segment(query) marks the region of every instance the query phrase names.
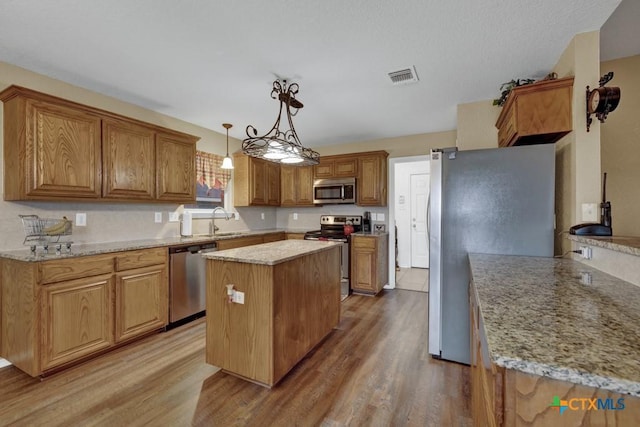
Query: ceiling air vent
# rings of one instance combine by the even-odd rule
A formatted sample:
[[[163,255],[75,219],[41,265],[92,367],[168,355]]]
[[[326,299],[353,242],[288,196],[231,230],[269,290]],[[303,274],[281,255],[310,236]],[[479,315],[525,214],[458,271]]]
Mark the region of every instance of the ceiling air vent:
[[[408,68],[388,73],[389,77],[391,80],[393,85],[400,85],[412,83],[417,82],[418,78],[414,66],[410,66],[412,67]]]

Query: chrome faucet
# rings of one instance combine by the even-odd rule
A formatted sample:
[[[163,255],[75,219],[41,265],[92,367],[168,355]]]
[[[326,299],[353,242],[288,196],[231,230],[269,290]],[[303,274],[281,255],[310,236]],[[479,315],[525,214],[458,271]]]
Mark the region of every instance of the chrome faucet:
[[[215,237],[215,232],[219,230],[219,229],[215,224],[215,214],[217,210],[221,210],[224,214],[225,216],[225,220],[229,220],[230,216],[228,212],[223,208],[219,206],[213,209],[211,218],[210,231],[209,235],[214,235]]]

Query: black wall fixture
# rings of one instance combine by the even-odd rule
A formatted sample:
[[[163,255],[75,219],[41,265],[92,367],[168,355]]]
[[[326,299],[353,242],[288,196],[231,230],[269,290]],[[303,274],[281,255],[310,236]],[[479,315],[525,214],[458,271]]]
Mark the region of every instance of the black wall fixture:
[[[601,77],[599,81],[599,87],[592,90],[589,89],[589,86],[586,87],[586,119],[587,133],[590,129],[593,119],[590,115],[595,114],[598,119],[601,123],[604,123],[608,114],[616,109],[620,100],[620,87],[609,87],[605,86],[614,76],[614,72],[609,72]]]

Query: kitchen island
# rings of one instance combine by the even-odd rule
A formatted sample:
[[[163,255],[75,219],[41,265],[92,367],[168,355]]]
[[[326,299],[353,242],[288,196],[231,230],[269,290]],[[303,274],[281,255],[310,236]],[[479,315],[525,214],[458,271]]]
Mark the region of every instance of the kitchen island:
[[[469,259],[472,279],[470,290],[472,412],[477,425],[640,425],[640,336],[637,331],[640,320],[640,288],[583,264],[572,260],[537,257],[470,254]]]
[[[331,242],[299,240],[287,240],[204,254],[207,259],[207,303],[206,361],[229,373],[268,387],[275,385],[311,350],[323,340],[340,321],[340,244]],[[233,299],[228,293],[228,286],[233,285]]]

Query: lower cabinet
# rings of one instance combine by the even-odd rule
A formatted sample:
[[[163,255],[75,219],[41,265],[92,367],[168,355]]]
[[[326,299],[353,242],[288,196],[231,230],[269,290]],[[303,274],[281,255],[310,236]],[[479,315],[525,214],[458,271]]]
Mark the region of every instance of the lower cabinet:
[[[471,409],[474,426],[481,427],[506,426],[610,426],[640,426],[640,398],[603,389],[555,379],[498,366],[491,361],[482,316],[477,303],[473,281],[471,281],[469,298],[470,306],[471,358],[470,375]],[[585,402],[597,400],[611,405],[609,409],[617,406],[620,402],[624,402],[624,410],[585,410]],[[554,397],[559,397],[569,406],[563,415],[557,406],[552,405]]]
[[[114,347],[122,343],[166,326],[168,319],[168,250],[162,247],[109,254],[35,262],[28,262],[5,259],[0,260],[0,296],[1,308],[0,355],[31,376],[37,376]]]
[[[118,273],[116,275],[115,324],[115,343],[121,342],[163,327],[168,323],[168,291],[166,277],[167,273],[164,265],[160,265]]]
[[[388,284],[388,234],[355,235],[351,235],[351,287],[354,292],[374,295],[380,292],[384,285]]]
[[[42,343],[42,370],[46,370],[110,347],[114,344],[113,327],[112,301],[113,295],[113,279],[111,275],[102,275],[85,279],[81,279],[43,286],[41,298],[43,330]]]
[[[254,245],[276,241],[285,240],[285,232],[277,232],[263,235],[250,236],[236,237],[234,238],[217,240],[217,250],[223,250],[232,249],[241,247]]]

